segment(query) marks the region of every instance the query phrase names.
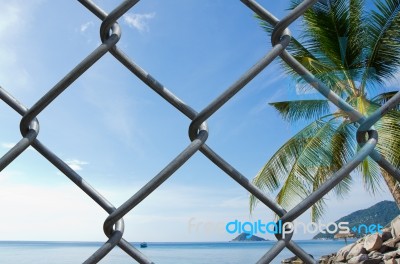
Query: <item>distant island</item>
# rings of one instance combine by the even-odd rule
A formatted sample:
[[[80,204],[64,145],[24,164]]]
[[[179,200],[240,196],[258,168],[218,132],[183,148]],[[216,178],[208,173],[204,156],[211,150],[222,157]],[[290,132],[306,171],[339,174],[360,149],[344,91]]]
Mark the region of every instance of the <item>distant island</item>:
[[[358,226],[361,224],[368,225],[375,224],[379,224],[384,227],[390,223],[394,218],[400,214],[400,211],[395,202],[391,201],[382,201],[366,209],[356,211],[335,221],[335,223],[344,222],[349,222],[349,227]],[[312,239],[333,239],[335,234],[325,234],[319,233]],[[361,237],[365,234],[361,233],[357,233],[355,237]]]
[[[249,238],[246,237],[250,234],[246,233],[241,233],[241,234],[237,236],[237,237],[230,241],[232,242],[236,242],[251,241],[251,242],[256,241],[269,241],[267,240],[262,238],[255,235],[253,235]]]

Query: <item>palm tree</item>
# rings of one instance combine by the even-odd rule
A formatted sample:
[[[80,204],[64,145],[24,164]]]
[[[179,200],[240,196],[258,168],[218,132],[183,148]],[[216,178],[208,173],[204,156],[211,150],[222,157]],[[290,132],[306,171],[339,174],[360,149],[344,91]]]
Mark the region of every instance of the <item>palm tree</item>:
[[[298,40],[294,37],[287,49],[298,61],[356,109],[367,116],[393,96],[397,92],[387,90],[387,83],[395,78],[400,71],[400,0],[387,0],[377,1],[367,10],[363,0],[327,0],[318,2],[303,15],[302,22],[302,30]],[[318,188],[321,184],[355,155],[358,147],[356,139],[357,124],[350,121],[346,114],[321,97],[304,100],[285,101],[269,103],[276,109],[283,119],[290,123],[312,121],[283,145],[269,160],[255,177],[253,183],[264,191],[276,195],[276,201],[286,208],[290,208]],[[396,203],[400,206],[400,189],[396,181],[371,158],[366,158],[354,172],[348,176],[330,192],[341,198],[350,192],[353,177],[362,177],[365,189],[373,194],[382,189],[381,184],[382,176]],[[400,167],[400,107],[386,114],[375,126],[379,134],[378,151],[396,167]],[[301,91],[305,93],[313,88],[305,83],[299,75],[281,61],[285,71],[297,81]],[[322,198],[312,209],[312,219],[316,220],[324,214],[325,202]],[[272,33],[273,27],[259,18],[262,26],[268,34]],[[252,212],[257,203],[257,199],[250,195],[250,207]],[[291,9],[302,1],[293,0]]]

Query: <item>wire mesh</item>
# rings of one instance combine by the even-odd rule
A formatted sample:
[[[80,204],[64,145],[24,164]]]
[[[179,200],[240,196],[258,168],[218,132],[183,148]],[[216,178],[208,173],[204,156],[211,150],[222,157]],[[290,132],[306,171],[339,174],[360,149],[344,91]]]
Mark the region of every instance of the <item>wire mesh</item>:
[[[305,0],[280,21],[254,0],[241,0],[244,4],[262,18],[274,26],[274,30],[271,39],[272,47],[267,54],[200,112],[196,111],[181,100],[127,56],[117,45],[121,35],[121,30],[117,20],[135,5],[140,0],[125,0],[108,14],[91,0],[78,0],[81,4],[101,20],[100,34],[102,43],[34,104],[31,108],[25,107],[4,89],[0,87],[0,99],[21,115],[20,129],[22,136],[21,140],[0,159],[0,172],[9,165],[30,146],[34,148],[109,214],[104,223],[104,232],[109,239],[83,263],[97,263],[117,246],[139,263],[148,264],[153,262],[140,251],[123,238],[124,230],[124,224],[123,217],[145,199],[169,178],[187,161],[197,152],[203,153],[208,159],[249,192],[278,215],[283,223],[293,221],[331,190],[347,175],[357,167],[363,160],[369,156],[400,182],[400,172],[374,149],[378,139],[378,135],[373,126],[379,119],[400,102],[400,93],[396,94],[373,114],[367,118],[361,114],[301,65],[286,49],[291,39],[291,34],[288,27],[318,0]],[[291,210],[287,211],[265,194],[243,175],[206,144],[208,136],[207,120],[242,89],[274,60],[279,56],[312,86],[340,109],[346,112],[351,121],[358,123],[357,140],[360,147],[355,156],[315,191]],[[152,179],[130,198],[117,208],[91,186],[75,171],[37,139],[39,132],[39,123],[36,117],[43,111],[76,80],[82,75],[106,53],[110,53],[135,76],[191,120],[189,130],[190,144]],[[270,263],[286,247],[306,263],[318,263],[313,258],[291,239],[291,234],[283,239],[280,235],[276,235],[277,241],[271,249],[262,256],[257,263]]]

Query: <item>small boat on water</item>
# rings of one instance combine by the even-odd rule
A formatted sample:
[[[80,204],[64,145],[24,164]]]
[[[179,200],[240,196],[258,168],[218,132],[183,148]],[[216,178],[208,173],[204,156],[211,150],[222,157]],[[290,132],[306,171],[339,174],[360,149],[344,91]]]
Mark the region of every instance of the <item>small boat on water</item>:
[[[142,242],[140,245],[140,248],[147,248],[147,246],[148,246],[146,242]]]

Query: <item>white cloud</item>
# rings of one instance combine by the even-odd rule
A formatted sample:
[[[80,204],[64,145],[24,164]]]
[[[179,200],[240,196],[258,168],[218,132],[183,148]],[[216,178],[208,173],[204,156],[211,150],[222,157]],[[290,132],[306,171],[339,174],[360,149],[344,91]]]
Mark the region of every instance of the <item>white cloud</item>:
[[[0,183],[3,183],[1,184],[11,181],[13,177],[17,177],[21,175],[21,172],[17,171],[4,170],[0,172]]]
[[[150,31],[149,30],[148,21],[154,18],[155,17],[155,13],[153,12],[154,13],[134,14],[128,14],[124,15],[124,22],[130,26],[130,27],[135,28],[140,32]]]
[[[15,143],[7,142],[3,142],[2,144],[1,142],[1,147],[5,149],[10,149],[14,147],[15,145]]]
[[[26,23],[25,19],[20,19],[25,16],[25,9],[22,2],[18,3],[18,1],[10,1],[7,3],[2,3],[2,7],[0,13],[2,18],[0,21],[0,35],[8,34],[12,34],[15,33],[15,29],[19,30],[22,26],[23,27]]]
[[[96,32],[93,29],[95,28],[95,24],[93,21],[89,21],[80,25],[76,30],[76,32],[80,33],[86,40],[89,45],[90,43],[91,47],[94,43],[94,47],[96,47],[100,45],[101,43],[99,39],[97,38],[97,34],[93,34]]]
[[[65,162],[69,167],[75,171],[79,171],[83,170],[83,166],[88,164],[88,162],[79,160],[77,159],[73,159],[69,160],[66,160]]]
[[[2,142],[1,144],[0,142],[0,147],[4,149],[9,150],[14,147],[17,143],[11,142]],[[35,150],[30,146],[29,145],[28,150]]]
[[[38,186],[18,184],[13,184],[9,182],[2,182],[0,189],[0,203],[3,211],[10,212],[10,218],[2,218],[0,230],[3,239],[16,240],[70,240],[74,241],[79,240],[89,241],[91,240],[100,241],[104,240],[104,236],[101,226],[107,214],[83,192],[72,184],[61,186]],[[75,231],[78,226],[80,231]]]
[[[87,31],[88,28],[94,25],[95,24],[91,21],[90,21],[86,23],[85,23],[80,26],[80,32],[83,33],[86,31]]]

